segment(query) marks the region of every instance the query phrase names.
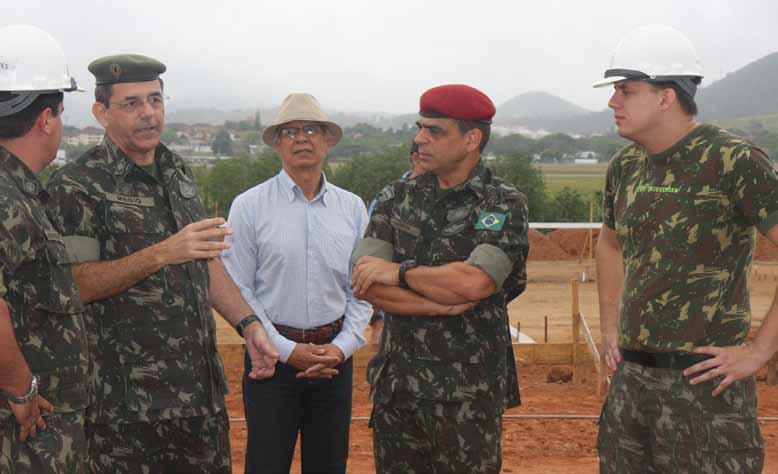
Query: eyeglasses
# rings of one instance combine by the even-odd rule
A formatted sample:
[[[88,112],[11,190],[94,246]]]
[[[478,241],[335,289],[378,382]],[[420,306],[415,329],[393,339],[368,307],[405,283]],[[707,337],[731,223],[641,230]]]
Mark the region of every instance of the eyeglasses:
[[[157,110],[163,109],[165,104],[165,100],[170,98],[157,94],[148,96],[147,98],[132,98],[122,102],[110,102],[111,105],[115,105],[124,112],[130,114],[139,112],[143,107],[145,102],[148,102],[152,109]]]
[[[311,137],[323,134],[323,129],[321,125],[315,124],[309,124],[311,125],[306,125],[301,128],[295,127],[284,127],[279,130],[279,136],[285,139],[290,140],[294,140],[301,131],[305,137]]]

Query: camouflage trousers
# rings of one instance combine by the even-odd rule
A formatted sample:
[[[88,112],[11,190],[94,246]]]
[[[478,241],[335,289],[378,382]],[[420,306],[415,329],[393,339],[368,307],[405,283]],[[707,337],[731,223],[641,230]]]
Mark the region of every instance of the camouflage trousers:
[[[756,381],[752,378],[737,381],[716,398],[711,395],[720,378],[694,386],[690,385],[681,370],[651,368],[629,362],[622,362],[613,379],[600,419],[598,446],[601,474],[651,474],[655,473],[698,474],[761,473],[764,461],[764,446],[756,414]]]
[[[13,415],[5,416],[0,421],[0,474],[81,474],[85,473],[86,446],[84,432],[84,411],[77,412],[48,414],[44,415],[47,426],[44,430],[38,431],[35,438],[29,438],[23,443],[18,441],[19,427]]]
[[[229,422],[225,410],[220,413],[209,416],[143,422],[87,425],[87,434],[89,455],[88,470],[92,474],[232,474],[229,434]]]
[[[373,433],[376,474],[464,474],[471,473],[488,474],[500,472],[502,459],[501,454],[502,410],[483,406],[478,401],[452,402],[424,400],[396,394],[391,400],[374,406],[370,423]]]

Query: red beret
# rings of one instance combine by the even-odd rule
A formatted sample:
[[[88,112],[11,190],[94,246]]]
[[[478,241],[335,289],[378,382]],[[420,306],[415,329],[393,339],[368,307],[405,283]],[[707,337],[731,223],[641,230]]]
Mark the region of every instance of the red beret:
[[[443,117],[461,120],[474,121],[480,121],[489,124],[496,111],[495,107],[489,97],[482,92],[470,86],[458,84],[436,86],[426,91],[420,98],[420,115],[431,117]]]

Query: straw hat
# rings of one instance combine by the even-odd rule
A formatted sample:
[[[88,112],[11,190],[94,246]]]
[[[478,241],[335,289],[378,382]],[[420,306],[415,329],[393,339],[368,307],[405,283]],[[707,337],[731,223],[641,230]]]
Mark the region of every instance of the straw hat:
[[[280,127],[285,124],[294,121],[308,121],[317,122],[324,126],[333,138],[332,146],[338,143],[342,136],[342,129],[336,123],[329,121],[328,117],[321,107],[316,98],[309,94],[303,93],[295,93],[287,96],[280,108],[275,121],[263,131],[263,141],[271,147],[275,145],[274,140]]]

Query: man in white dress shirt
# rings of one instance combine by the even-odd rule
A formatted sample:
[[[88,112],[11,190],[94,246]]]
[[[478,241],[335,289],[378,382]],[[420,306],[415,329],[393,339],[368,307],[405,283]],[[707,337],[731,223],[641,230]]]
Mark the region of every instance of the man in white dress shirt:
[[[229,226],[233,229],[232,248],[223,255],[226,267],[263,323],[280,354],[273,378],[257,381],[244,376],[243,393],[248,430],[246,473],[289,472],[298,430],[301,434],[302,472],[345,473],[347,459],[352,393],[352,354],[365,342],[363,334],[371,313],[370,305],[353,297],[350,285],[350,256],[367,226],[367,210],[359,197],[328,182],[322,171],[328,151],[342,136],[342,128],[329,120],[314,97],[307,94],[291,94],[285,100],[274,123],[264,131],[263,140],[278,151],[283,161],[283,169],[279,174],[238,196],[232,204],[229,216]]]

